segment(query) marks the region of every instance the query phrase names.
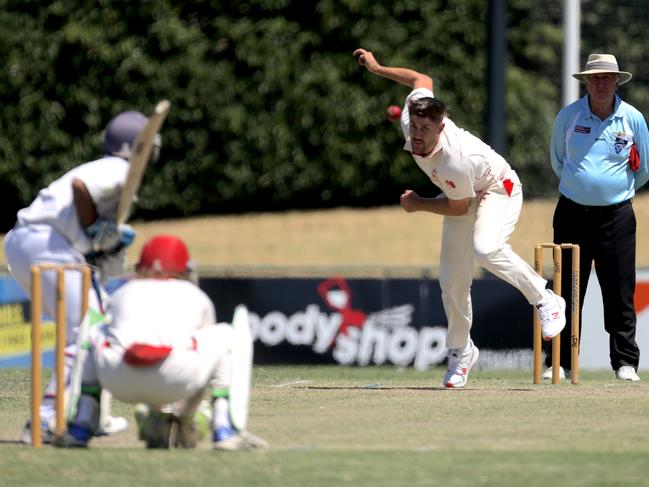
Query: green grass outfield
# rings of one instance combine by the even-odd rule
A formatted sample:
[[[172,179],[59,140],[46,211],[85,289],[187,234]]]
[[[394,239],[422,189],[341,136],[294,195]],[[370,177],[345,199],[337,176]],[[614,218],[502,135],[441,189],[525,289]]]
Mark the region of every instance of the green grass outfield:
[[[649,486],[649,381],[627,384],[616,380],[612,372],[582,372],[581,385],[531,385],[531,371],[476,371],[465,390],[444,390],[440,385],[443,369],[421,372],[382,367],[352,368],[337,366],[307,367],[255,367],[250,430],[270,441],[270,451],[225,453],[211,451],[207,441],[195,450],[147,451],[136,441],[134,429],[115,437],[94,440],[88,450],[33,449],[16,442],[29,407],[29,370],[0,369],[0,486],[161,486],[165,485],[238,486],[516,486]],[[117,402],[113,409],[132,420],[132,406]]]

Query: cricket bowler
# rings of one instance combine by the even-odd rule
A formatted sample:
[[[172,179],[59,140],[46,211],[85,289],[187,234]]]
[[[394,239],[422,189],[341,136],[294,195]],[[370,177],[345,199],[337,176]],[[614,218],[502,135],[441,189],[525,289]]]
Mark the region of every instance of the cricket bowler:
[[[475,263],[517,288],[531,304],[537,307],[544,340],[550,340],[565,327],[565,300],[546,287],[547,282],[513,251],[508,241],[514,230],[520,214],[523,199],[521,184],[517,175],[504,158],[479,139],[456,125],[448,116],[445,104],[433,96],[433,79],[426,75],[407,68],[381,66],[370,51],[360,48],[352,53],[369,72],[407,86],[412,90],[406,98],[401,115],[401,126],[405,140],[404,150],[410,152],[417,165],[442,192],[437,198],[422,197],[408,188],[400,197],[401,206],[408,212],[425,211],[444,216],[440,260],[440,282],[443,303],[448,323],[446,345],[448,349],[448,369],[443,380],[444,387],[459,388],[466,386],[469,372],[478,360],[479,352],[471,339],[472,309],[470,292]],[[507,310],[501,310],[501,319],[507,320]]]

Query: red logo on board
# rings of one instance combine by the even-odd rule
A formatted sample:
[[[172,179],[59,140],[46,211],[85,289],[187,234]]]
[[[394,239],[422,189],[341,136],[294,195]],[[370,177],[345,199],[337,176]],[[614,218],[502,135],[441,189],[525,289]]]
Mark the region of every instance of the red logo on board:
[[[363,328],[367,317],[367,314],[360,310],[356,310],[352,308],[351,301],[352,295],[351,290],[343,277],[333,277],[319,284],[318,288],[318,292],[325,303],[332,309],[340,313],[342,317],[342,321],[339,330],[341,334],[348,335],[348,328],[352,327]]]

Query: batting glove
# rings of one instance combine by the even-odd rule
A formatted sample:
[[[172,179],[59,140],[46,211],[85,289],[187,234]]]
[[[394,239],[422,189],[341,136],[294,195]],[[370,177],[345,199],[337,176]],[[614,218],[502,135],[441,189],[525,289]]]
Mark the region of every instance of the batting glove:
[[[131,245],[134,241],[136,237],[136,232],[131,226],[124,224],[118,226],[118,229],[120,234],[119,247],[125,248]]]
[[[109,252],[130,246],[134,241],[136,234],[135,230],[131,227],[127,225],[117,225],[116,222],[102,218],[100,218],[91,225],[85,228],[85,231],[92,240],[92,252]]]

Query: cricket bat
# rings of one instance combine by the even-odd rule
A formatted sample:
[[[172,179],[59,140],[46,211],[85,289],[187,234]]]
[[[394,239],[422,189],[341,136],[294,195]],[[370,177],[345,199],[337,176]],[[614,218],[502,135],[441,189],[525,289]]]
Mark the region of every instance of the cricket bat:
[[[131,154],[129,158],[129,169],[126,181],[122,189],[117,214],[117,223],[121,224],[125,223],[130,215],[132,204],[134,200],[141,183],[143,175],[151,156],[155,140],[168,113],[170,108],[170,102],[167,100],[162,100],[156,106],[153,114],[149,117],[148,122],[135,140]]]

